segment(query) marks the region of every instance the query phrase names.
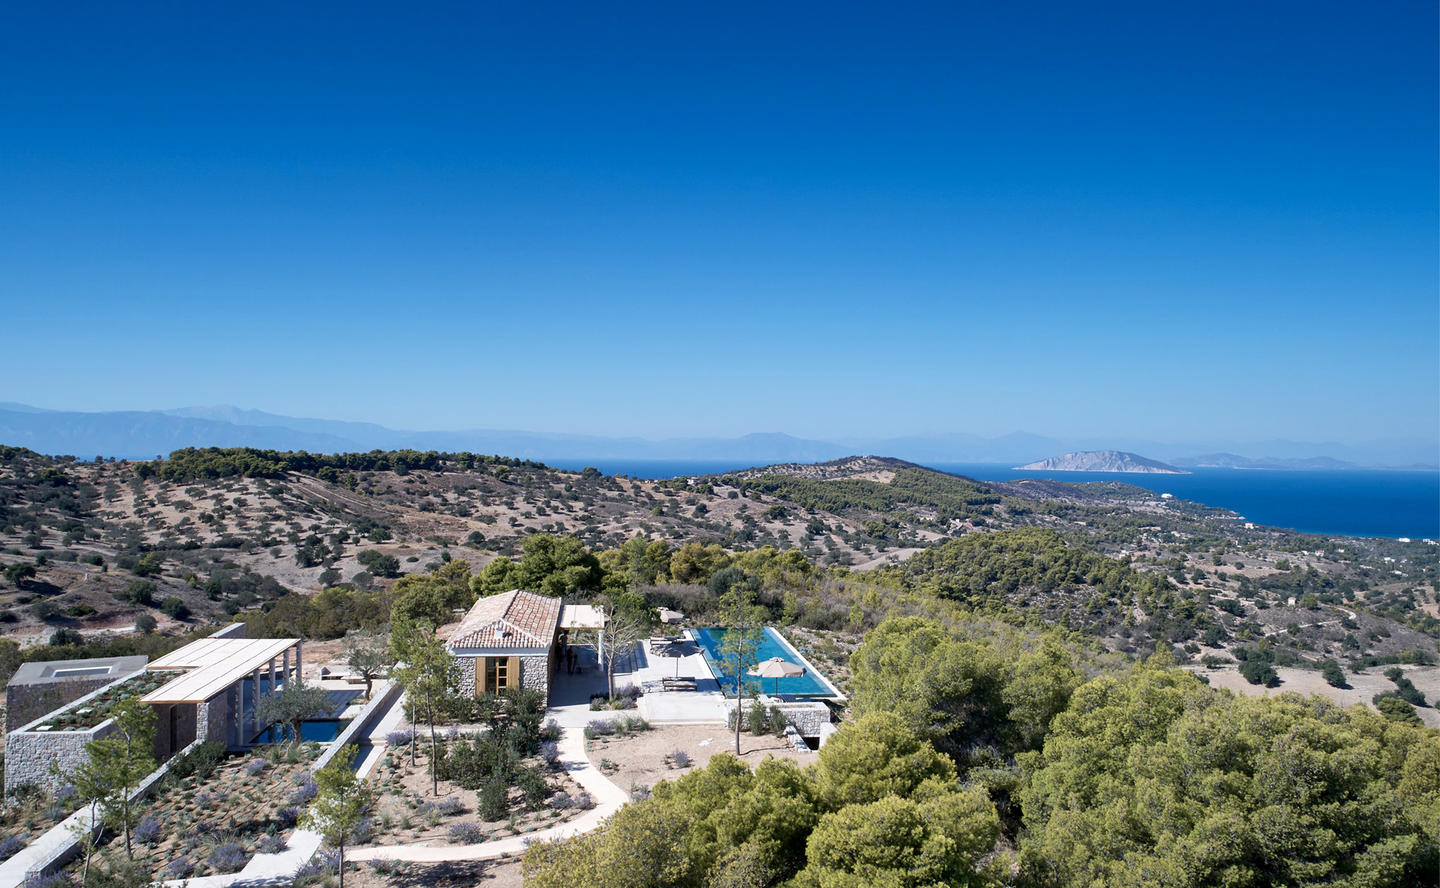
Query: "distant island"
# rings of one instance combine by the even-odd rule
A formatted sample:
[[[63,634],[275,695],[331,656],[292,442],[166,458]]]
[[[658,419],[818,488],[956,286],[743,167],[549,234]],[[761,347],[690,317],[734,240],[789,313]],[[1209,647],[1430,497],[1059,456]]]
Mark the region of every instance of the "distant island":
[[[1187,470],[1144,457],[1133,453],[1109,450],[1072,452],[1015,467],[1018,470],[1046,471],[1127,473],[1150,474],[1190,474]]]
[[[1251,458],[1229,453],[1213,453],[1175,460],[1178,464],[1193,468],[1259,469],[1293,471],[1305,470],[1326,471],[1355,470],[1363,467],[1357,464],[1323,456],[1306,458]]]

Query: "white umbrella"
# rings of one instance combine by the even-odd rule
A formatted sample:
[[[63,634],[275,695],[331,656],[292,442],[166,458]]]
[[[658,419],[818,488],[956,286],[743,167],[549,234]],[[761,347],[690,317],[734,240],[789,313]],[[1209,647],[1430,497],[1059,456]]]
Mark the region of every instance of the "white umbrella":
[[[751,675],[762,677],[770,677],[775,679],[775,696],[778,696],[778,680],[782,677],[794,677],[806,674],[805,668],[778,657],[771,657],[747,672]]]
[[[676,676],[678,677],[679,660],[689,654],[690,650],[686,642],[677,640],[668,643],[656,651],[659,655],[676,659]]]

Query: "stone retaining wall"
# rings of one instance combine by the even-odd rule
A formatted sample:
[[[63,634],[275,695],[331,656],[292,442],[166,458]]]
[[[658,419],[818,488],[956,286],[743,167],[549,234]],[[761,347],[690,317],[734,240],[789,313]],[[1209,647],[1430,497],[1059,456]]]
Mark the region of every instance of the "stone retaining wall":
[[[46,713],[5,736],[4,794],[8,797],[21,785],[32,784],[52,793],[65,782],[51,773],[52,763],[67,773],[89,759],[84,747],[88,742],[105,737],[114,731],[113,720],[108,719],[87,730],[36,730],[39,726],[64,712],[80,708],[112,686],[128,680],[139,672],[133,672],[117,678],[57,709]]]
[[[6,735],[5,750],[5,796],[11,796],[21,786],[30,784],[52,793],[66,782],[51,772],[52,764],[63,773],[68,773],[89,760],[85,745],[94,740],[102,739],[115,731],[114,719],[107,719],[91,729],[83,731],[22,731]]]
[[[106,675],[93,678],[77,678],[65,681],[23,685],[14,685],[6,687],[5,731],[13,731],[82,697],[115,682],[115,677]]]

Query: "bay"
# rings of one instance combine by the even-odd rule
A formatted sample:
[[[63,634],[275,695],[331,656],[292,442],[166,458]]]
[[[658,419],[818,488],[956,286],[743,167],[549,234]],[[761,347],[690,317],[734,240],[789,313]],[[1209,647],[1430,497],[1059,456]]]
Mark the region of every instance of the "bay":
[[[1305,471],[1198,469],[1187,475],[1021,471],[1001,463],[933,463],[932,468],[985,481],[1004,481],[1037,477],[1066,482],[1118,481],[1194,502],[1232,510],[1253,523],[1311,533],[1348,536],[1440,538],[1440,473],[1429,471]],[[590,465],[608,474],[650,479],[723,473],[751,467],[743,461],[697,460],[551,459],[548,464],[574,471]]]

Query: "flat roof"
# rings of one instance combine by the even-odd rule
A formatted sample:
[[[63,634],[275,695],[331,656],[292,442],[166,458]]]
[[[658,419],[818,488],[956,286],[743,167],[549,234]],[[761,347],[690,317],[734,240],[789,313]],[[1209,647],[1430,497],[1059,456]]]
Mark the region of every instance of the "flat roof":
[[[47,661],[21,663],[8,682],[7,686],[47,684],[71,681],[109,678],[116,679],[124,675],[141,671],[145,668],[147,658],[143,654],[130,656]]]
[[[195,703],[204,702],[302,642],[297,638],[267,639],[227,639],[205,638],[192,643],[150,664],[151,671],[191,670],[140,699],[146,703]]]
[[[603,609],[592,605],[566,604],[561,607],[559,622],[560,628],[571,629],[604,629],[605,619]]]

